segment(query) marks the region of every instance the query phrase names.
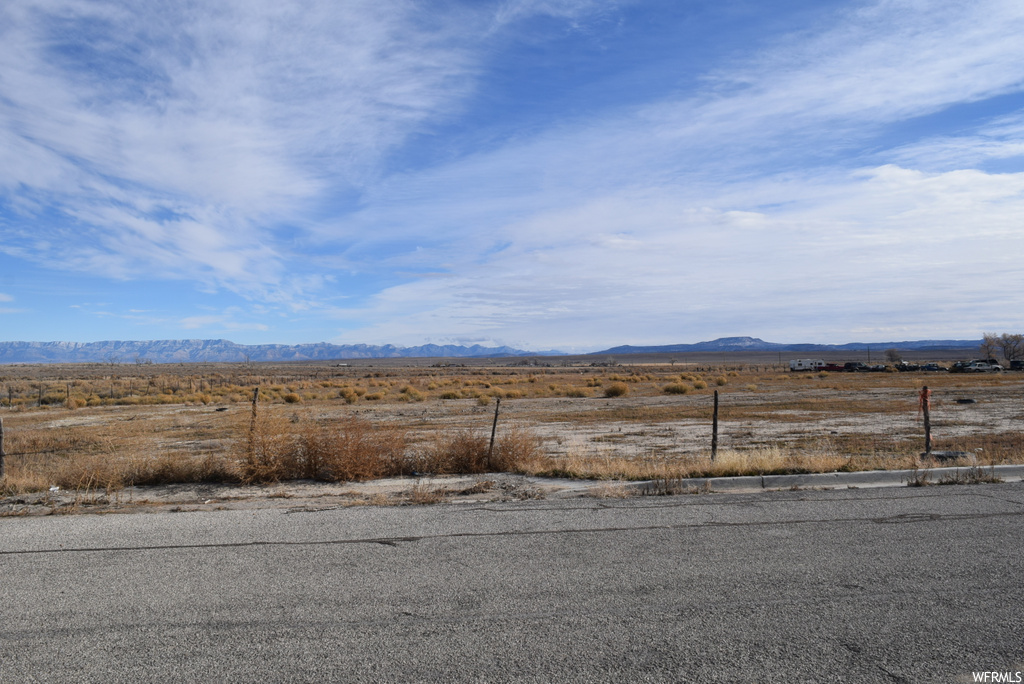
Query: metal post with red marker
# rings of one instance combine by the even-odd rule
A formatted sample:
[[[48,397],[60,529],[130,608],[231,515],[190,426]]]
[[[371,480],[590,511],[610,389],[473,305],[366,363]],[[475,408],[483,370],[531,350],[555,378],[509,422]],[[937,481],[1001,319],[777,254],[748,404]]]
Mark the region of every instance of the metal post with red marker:
[[[927,456],[931,454],[932,447],[930,427],[930,401],[931,391],[927,386],[923,386],[919,395],[919,408],[923,413],[925,436],[925,455]]]

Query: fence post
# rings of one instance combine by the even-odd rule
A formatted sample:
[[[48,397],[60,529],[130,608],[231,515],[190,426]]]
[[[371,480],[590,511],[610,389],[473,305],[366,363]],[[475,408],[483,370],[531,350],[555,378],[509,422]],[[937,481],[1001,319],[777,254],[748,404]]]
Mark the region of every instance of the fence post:
[[[5,475],[5,458],[4,439],[3,420],[0,416],[0,480],[4,479]]]
[[[254,389],[253,393],[251,414],[250,431],[250,435],[255,432],[257,420],[257,412],[259,393],[259,386],[257,385]]]
[[[259,391],[259,384],[254,389],[253,393],[250,426],[248,437],[247,452],[250,458],[255,455],[256,445],[255,440],[256,436],[258,403]]]
[[[923,414],[925,437],[925,456],[930,455],[932,448],[930,425],[930,396],[931,392],[927,386],[923,386],[920,395],[919,401]]]
[[[495,441],[496,429],[500,406],[500,398],[497,399],[493,422],[488,453],[488,459],[490,459],[492,455]]]
[[[719,393],[717,389],[714,392],[713,419],[712,430],[711,453],[711,460],[713,463],[717,456],[718,442],[718,426],[719,404]]]

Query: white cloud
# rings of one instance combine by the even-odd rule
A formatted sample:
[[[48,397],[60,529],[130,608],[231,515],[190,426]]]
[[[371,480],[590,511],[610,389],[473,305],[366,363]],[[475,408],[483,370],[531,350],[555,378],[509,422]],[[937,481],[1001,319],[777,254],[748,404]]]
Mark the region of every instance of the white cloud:
[[[282,267],[272,228],[330,190],[358,185],[374,173],[382,155],[427,121],[448,115],[471,85],[473,65],[454,33],[459,27],[408,2],[289,3],[225,1],[220,3],[140,5],[114,1],[45,0],[4,5],[0,18],[0,155],[19,163],[0,165],[0,191],[14,196],[11,207],[30,215],[60,205],[77,221],[51,244],[12,232],[3,249],[8,253],[73,269],[130,277],[154,267],[158,274],[194,278],[199,274],[243,293],[265,296],[279,281]]]
[[[814,321],[821,341],[843,340],[850,329],[898,335],[929,334],[939,328],[972,336],[979,330],[1013,325],[1007,292],[1018,291],[1022,276],[1014,261],[1024,250],[1018,222],[1024,211],[1021,176],[971,170],[979,156],[946,151],[948,140],[931,140],[887,155],[910,163],[944,153],[951,162],[938,173],[892,164],[862,168],[839,152],[858,150],[885,125],[1022,88],[1024,8],[1016,3],[916,5],[885,2],[843,16],[844,22],[808,40],[798,35],[732,70],[718,72],[709,92],[563,127],[420,174],[392,179],[354,222],[337,229],[347,239],[409,240],[418,247],[392,259],[396,264],[445,266],[449,276],[394,286],[349,316],[372,324],[357,333],[377,341],[414,340],[423,335],[478,333],[508,341],[531,329],[534,345],[554,346],[633,335],[635,341],[688,339],[695,328],[742,335],[755,329],[783,333],[798,320]],[[1001,120],[984,129],[985,155],[1007,157],[1020,153],[1017,121]]]
[[[482,39],[535,15],[581,23],[621,4],[588,0],[522,0],[428,11],[407,0],[291,3],[226,1],[198,6],[129,4],[108,0],[40,0],[6,5],[0,14],[0,155],[20,162],[0,165],[0,192],[8,191],[11,211],[34,217],[58,205],[68,218],[41,235],[33,229],[6,229],[2,252],[48,265],[122,278],[188,278],[211,290],[225,288],[281,308],[361,322],[360,341],[419,343],[423,338],[482,337],[537,346],[585,345],[587,340],[681,341],[698,329],[720,334],[781,334],[799,320],[812,320],[818,336],[933,329],[994,330],[1012,308],[998,283],[1019,286],[1021,176],[973,170],[987,161],[1012,159],[1024,152],[1024,127],[1018,114],[960,134],[923,139],[891,150],[863,149],[888,125],[1024,88],[1024,6],[1008,0],[862,3],[711,71],[702,91],[669,96],[640,107],[578,115],[448,163],[383,176],[391,154],[413,135],[457,118],[490,56]],[[341,309],[325,305],[335,271],[358,271],[393,283],[398,273],[427,273]],[[61,52],[75,34],[92,61],[121,78],[101,78]],[[247,325],[217,314],[182,319],[184,327]]]
[[[933,137],[900,147],[891,154],[893,160],[901,164],[932,170],[948,170],[960,168],[972,168],[993,162],[1015,159],[1024,159],[1024,111],[1013,115],[999,118],[992,122],[966,134]]]
[[[792,321],[810,316],[820,328],[811,332],[821,341],[843,341],[853,326],[877,335],[928,335],[940,315],[942,328],[970,337],[978,330],[1012,326],[1016,299],[1024,281],[1018,262],[1024,246],[1018,218],[1024,214],[1024,174],[1003,175],[969,171],[929,174],[890,166],[863,170],[818,186],[819,200],[805,195],[813,179],[796,185],[797,195],[772,180],[753,182],[732,190],[753,199],[770,195],[783,206],[762,212],[715,209],[667,195],[609,197],[566,212],[552,212],[506,228],[516,243],[479,262],[470,257],[452,267],[452,276],[418,281],[388,289],[363,310],[348,313],[371,324],[349,336],[378,340],[414,340],[420,335],[484,334],[501,341],[515,340],[529,327],[533,346],[574,346],[587,339],[670,343],[692,338],[692,329],[712,330],[721,335],[740,334],[783,335]],[[854,321],[875,321],[869,329]]]

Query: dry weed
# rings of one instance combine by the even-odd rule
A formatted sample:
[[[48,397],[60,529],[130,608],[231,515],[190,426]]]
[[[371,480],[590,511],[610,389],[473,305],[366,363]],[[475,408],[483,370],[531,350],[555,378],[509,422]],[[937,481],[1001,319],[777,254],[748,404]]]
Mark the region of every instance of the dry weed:
[[[489,440],[485,435],[468,430],[438,432],[423,449],[418,460],[418,470],[438,474],[475,474],[488,472],[488,456]]]
[[[392,426],[373,425],[367,421],[355,418],[350,418],[335,424],[306,424],[298,440],[298,453],[295,459],[298,477],[330,481],[359,481],[406,474],[412,470],[405,459],[406,437],[404,432]]]
[[[421,483],[417,483],[408,491],[408,499],[409,503],[417,505],[426,505],[439,503],[446,498],[447,492],[442,488],[431,488]]]

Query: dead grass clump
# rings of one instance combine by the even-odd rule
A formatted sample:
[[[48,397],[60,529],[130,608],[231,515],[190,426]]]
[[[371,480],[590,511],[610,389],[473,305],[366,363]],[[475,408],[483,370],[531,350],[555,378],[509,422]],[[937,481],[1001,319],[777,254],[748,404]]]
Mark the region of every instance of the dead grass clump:
[[[716,461],[694,469],[702,476],[709,477],[785,474],[797,474],[838,471],[846,465],[849,459],[830,451],[820,452],[807,452],[788,450],[773,446],[754,449],[719,451]]]
[[[235,482],[240,479],[237,465],[223,453],[216,453],[199,455],[176,453],[162,455],[154,459],[134,459],[125,465],[124,483],[128,485],[145,486],[192,482],[214,483]]]
[[[685,395],[690,391],[690,387],[682,383],[670,383],[662,388],[664,393],[676,395]]]
[[[421,483],[417,483],[408,491],[408,499],[409,503],[417,505],[429,505],[442,502],[446,498],[447,492],[442,488],[431,488]]]
[[[240,478],[245,483],[269,483],[292,477],[298,469],[296,456],[295,437],[290,421],[280,416],[264,414],[252,421],[245,438],[237,441],[239,472]]]
[[[850,460],[833,452],[810,453],[783,449],[778,446],[746,450],[721,450],[713,464],[707,456],[669,461],[661,458],[625,458],[609,452],[590,452],[574,448],[564,457],[542,457],[529,462],[521,471],[540,476],[565,477],[577,479],[670,480],[681,478],[781,474],[798,474],[816,472],[828,472],[850,468]]]
[[[960,470],[953,473],[947,473],[938,482],[939,485],[959,484],[992,484],[1004,482],[1003,480],[995,475],[994,468],[985,469],[984,467],[972,466],[964,470]]]
[[[1019,463],[1024,452],[1024,433],[1018,432],[1005,432],[1001,433],[977,434],[953,437],[945,440],[941,440],[938,448],[969,452],[975,454],[979,462],[986,464]]]
[[[303,425],[296,441],[297,454],[294,458],[295,470],[294,477],[331,481],[359,481],[406,474],[412,470],[404,458],[407,442],[405,432],[393,427],[374,425],[362,419],[350,418],[337,424],[328,425],[315,423]]]
[[[572,479],[615,480],[644,480],[672,476],[689,477],[689,470],[678,463],[668,463],[662,459],[629,458],[616,455],[609,451],[590,451],[581,445],[573,445],[564,456],[553,457],[542,455],[529,460],[525,460],[520,464],[519,472],[544,477],[560,477]]]
[[[485,436],[468,430],[438,432],[420,454],[418,471],[440,474],[474,474],[488,472],[488,456],[489,439]]]
[[[404,401],[410,401],[419,402],[424,401],[425,397],[420,391],[410,385],[405,385],[400,391],[399,400]]]
[[[478,474],[490,472],[523,472],[525,464],[542,458],[540,439],[530,431],[519,426],[510,426],[500,431],[492,452],[489,456],[489,436],[469,430],[446,431],[437,433],[421,452],[418,459],[418,470],[438,474]]]
[[[500,432],[496,441],[495,448],[488,465],[490,472],[520,472],[524,464],[534,461],[543,456],[540,439],[533,432],[522,426],[514,425],[505,428]]]
[[[622,382],[615,382],[604,389],[604,396],[607,398],[612,398],[626,396],[629,392],[629,386]]]

